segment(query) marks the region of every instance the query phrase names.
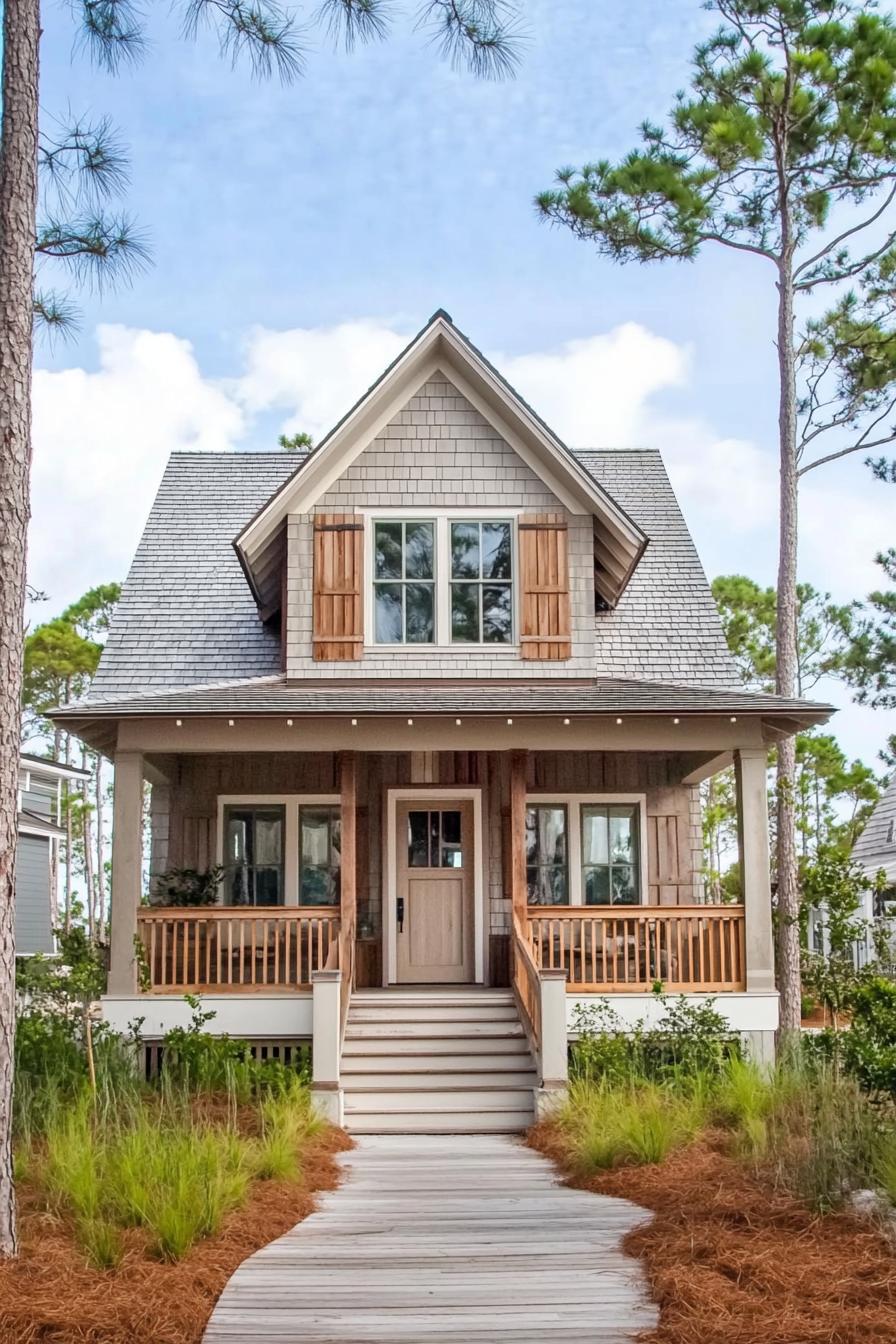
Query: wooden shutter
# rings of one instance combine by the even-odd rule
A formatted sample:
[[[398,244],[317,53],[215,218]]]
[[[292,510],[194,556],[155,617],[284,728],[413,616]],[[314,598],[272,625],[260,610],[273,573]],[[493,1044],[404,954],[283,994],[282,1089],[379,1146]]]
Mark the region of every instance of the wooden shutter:
[[[571,656],[571,648],[567,522],[562,514],[524,515],[519,524],[521,603],[521,657],[528,660],[565,660]]]
[[[363,524],[354,514],[316,514],[314,521],[313,657],[319,661],[347,661],[361,659],[363,651]]]

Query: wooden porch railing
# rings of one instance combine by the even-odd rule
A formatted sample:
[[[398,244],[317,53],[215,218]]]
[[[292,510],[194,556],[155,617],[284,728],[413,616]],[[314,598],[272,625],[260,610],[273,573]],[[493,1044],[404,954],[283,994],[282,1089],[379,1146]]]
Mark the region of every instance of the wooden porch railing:
[[[536,967],[566,970],[568,992],[647,992],[659,981],[668,992],[735,991],[746,988],[745,930],[743,905],[691,906],[588,907],[528,907],[527,935]]]
[[[541,990],[538,967],[527,932],[518,916],[514,913],[512,941],[512,983],[530,1041],[537,1054],[541,1041]]]
[[[310,989],[312,972],[325,968],[332,948],[338,945],[340,918],[338,907],[213,907],[194,908],[146,907],[138,910],[138,934],[144,949],[150,992],[167,993],[208,992],[246,992],[277,988]]]

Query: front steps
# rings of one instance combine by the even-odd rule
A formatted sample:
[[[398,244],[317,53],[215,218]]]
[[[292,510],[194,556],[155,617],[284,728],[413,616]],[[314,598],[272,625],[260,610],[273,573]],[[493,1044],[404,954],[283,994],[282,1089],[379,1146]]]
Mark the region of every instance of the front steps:
[[[515,1133],[525,1129],[534,1122],[535,1066],[511,991],[463,988],[356,991],[351,998],[341,1061],[345,1129],[352,1133]]]

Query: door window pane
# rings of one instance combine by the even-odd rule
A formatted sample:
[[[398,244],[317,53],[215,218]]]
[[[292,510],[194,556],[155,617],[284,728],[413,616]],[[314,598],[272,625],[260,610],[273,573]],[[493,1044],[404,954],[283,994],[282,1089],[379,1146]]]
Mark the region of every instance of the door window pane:
[[[441,829],[440,866],[458,868],[463,867],[463,859],[461,842],[462,836],[461,811],[447,810],[440,813]]]
[[[225,905],[282,905],[284,901],[284,878],[283,845],[285,810],[283,806],[241,806],[226,806],[224,813],[224,861],[223,894]]]
[[[639,904],[640,898],[639,808],[635,805],[583,805],[581,811],[582,824],[583,892],[585,904]]]
[[[341,813],[338,806],[300,806],[300,853],[299,858],[300,880],[300,904],[305,905],[338,905],[340,898],[341,849]]]
[[[465,522],[451,523],[451,605],[453,642],[508,644],[513,639],[512,600],[512,528],[509,522]]]
[[[435,638],[435,611],[434,525],[431,521],[401,521],[374,523],[374,641],[383,644],[416,643],[433,643]]]
[[[565,806],[550,804],[535,804],[526,808],[526,850],[528,903],[542,905],[563,904],[568,903],[567,811]]]
[[[462,814],[460,810],[415,810],[408,811],[408,866],[416,868],[462,868],[464,862],[463,851]]]
[[[429,867],[429,812],[413,810],[408,812],[408,866],[413,867]]]

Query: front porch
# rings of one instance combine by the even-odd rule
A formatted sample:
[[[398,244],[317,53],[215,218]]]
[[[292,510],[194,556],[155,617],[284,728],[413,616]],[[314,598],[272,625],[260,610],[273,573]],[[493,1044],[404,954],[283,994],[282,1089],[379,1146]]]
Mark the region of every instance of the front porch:
[[[184,738],[186,725],[122,725],[126,746],[116,754],[111,961],[106,1015],[117,1027],[142,1016],[148,1040],[185,1020],[184,994],[200,994],[217,1015],[212,1028],[266,1043],[313,1038],[315,1079],[324,1090],[339,1091],[342,1040],[354,990],[446,985],[510,989],[535,1056],[540,1083],[549,1089],[565,1082],[567,1038],[577,1003],[604,994],[642,1014],[658,984],[670,993],[719,996],[719,1007],[731,1006],[731,1026],[769,1054],[777,1017],[773,975],[765,753],[755,722],[738,729],[732,716],[673,725],[641,721],[607,750],[607,725],[579,725],[580,750],[549,750],[544,723],[500,724],[510,743],[496,750],[497,724],[467,749],[422,725],[423,750],[384,750],[345,724],[357,749],[285,749],[257,750],[271,729],[220,721]],[[151,871],[224,867],[221,898],[263,889],[245,863],[237,873],[226,847],[258,810],[277,839],[264,887],[279,903],[173,907],[141,903],[144,792],[150,780]],[[733,760],[736,768],[743,903],[704,904],[698,782]],[[412,722],[395,722],[385,736],[397,746],[418,734]],[[325,816],[327,847],[319,848]],[[613,899],[591,903],[603,891]]]

